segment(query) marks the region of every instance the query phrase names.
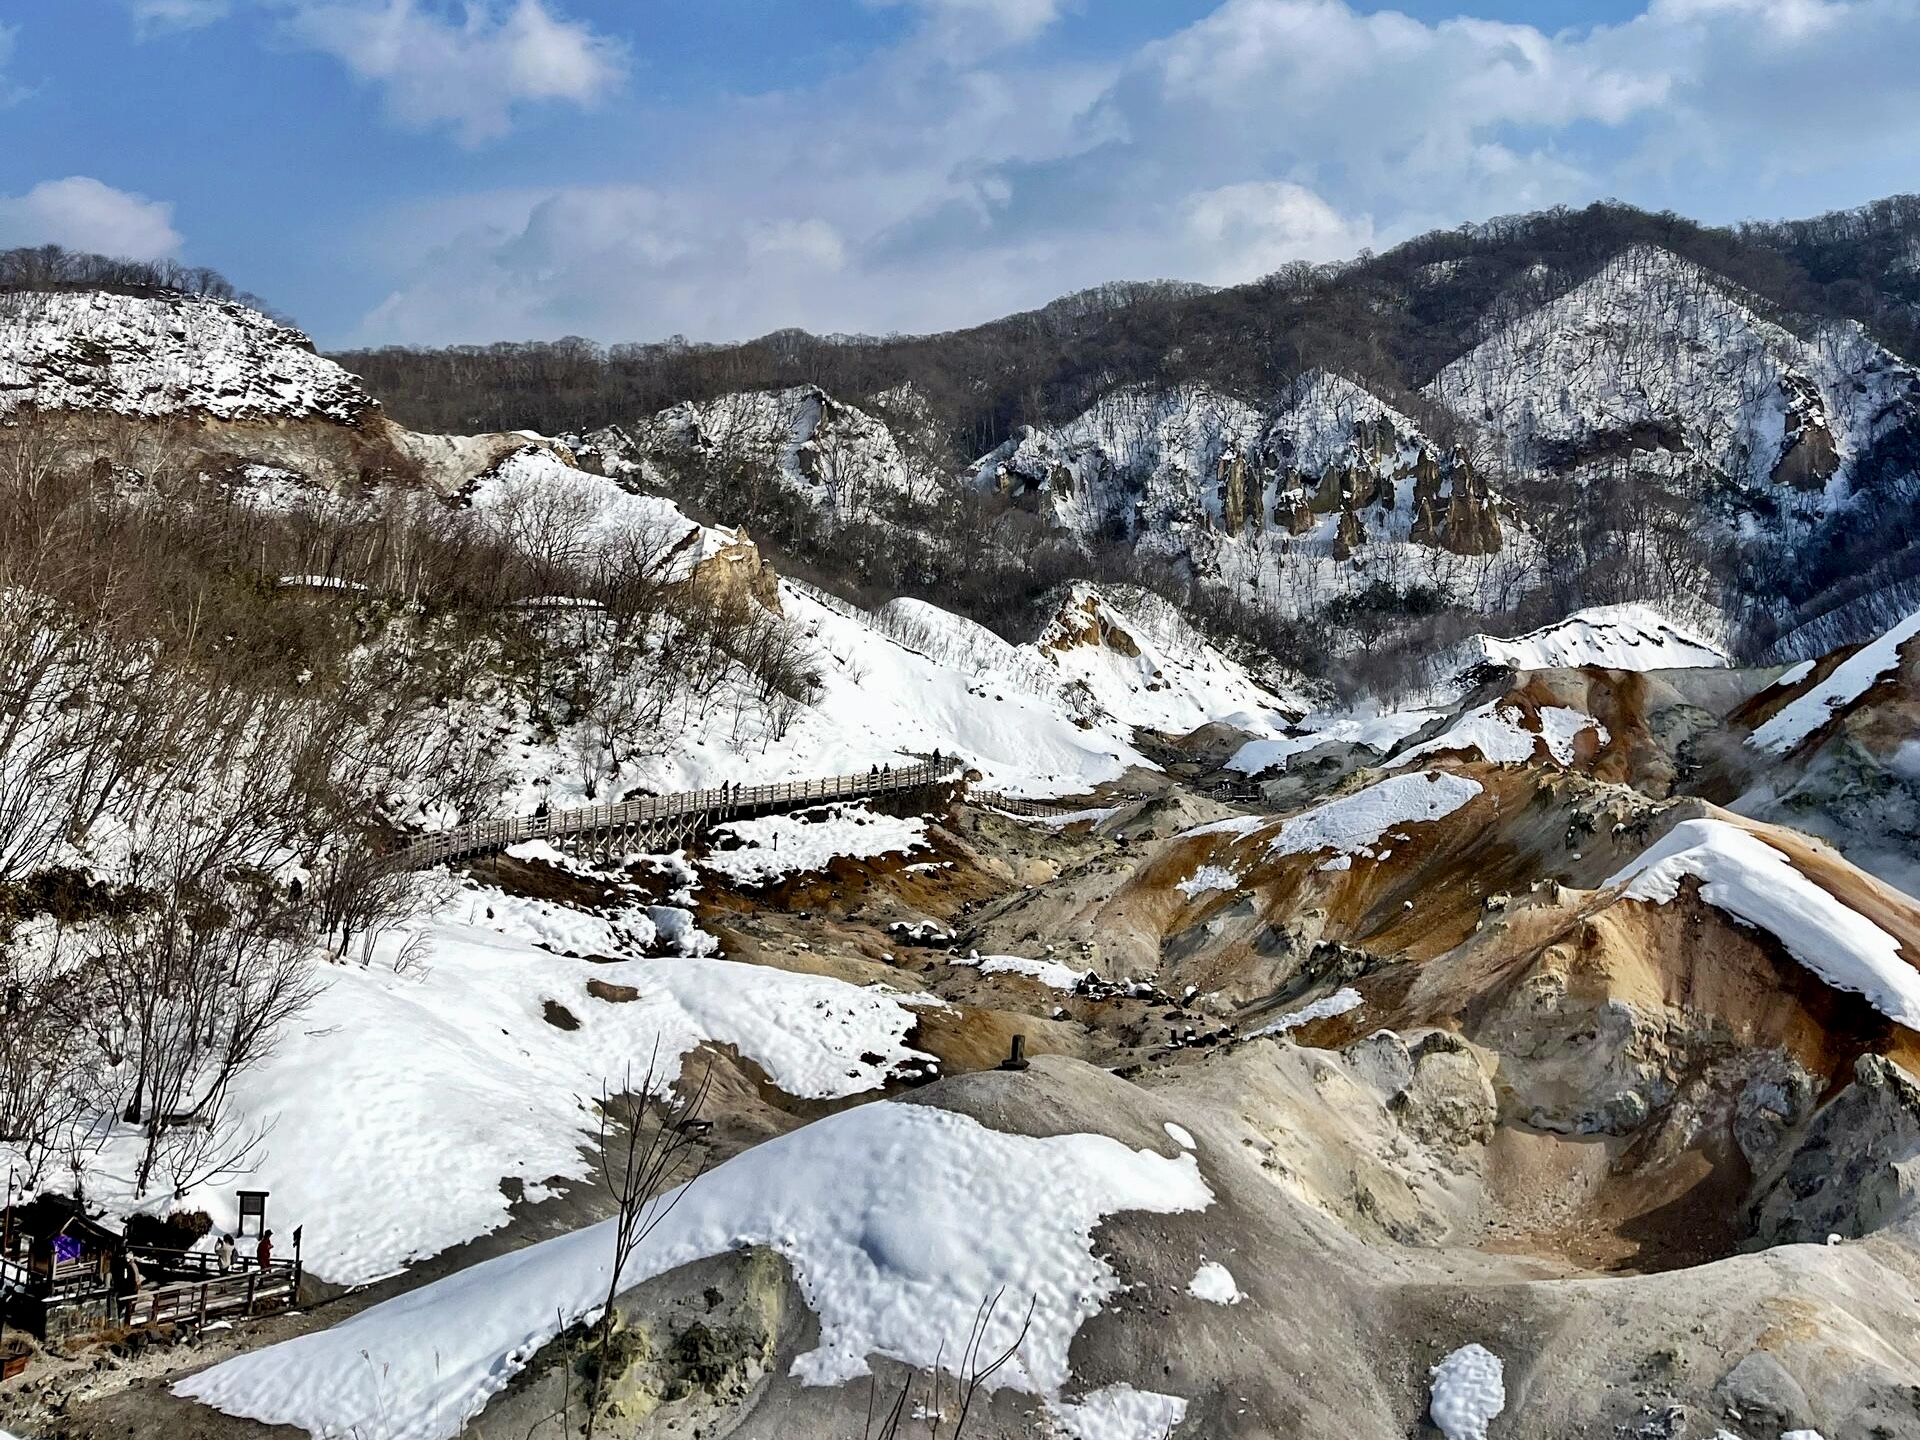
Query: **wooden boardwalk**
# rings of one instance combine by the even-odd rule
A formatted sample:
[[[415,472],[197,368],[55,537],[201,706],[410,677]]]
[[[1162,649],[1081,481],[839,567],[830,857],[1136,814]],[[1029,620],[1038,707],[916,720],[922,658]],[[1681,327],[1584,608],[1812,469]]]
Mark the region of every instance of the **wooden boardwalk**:
[[[642,798],[631,801],[506,820],[479,822],[415,839],[393,857],[399,868],[418,869],[478,855],[496,853],[526,840],[577,837],[598,838],[606,847],[657,850],[676,848],[711,826],[735,819],[807,808],[815,805],[934,788],[960,778],[959,762],[942,760],[883,771],[817,778],[774,785],[725,787]]]
[[[220,1271],[212,1255],[135,1248],[136,1259],[165,1278],[121,1300],[122,1323],[133,1329],[169,1324],[202,1328],[212,1319],[246,1317],[296,1304],[301,1274],[297,1261],[275,1259],[263,1270],[252,1257],[236,1256],[233,1269]]]

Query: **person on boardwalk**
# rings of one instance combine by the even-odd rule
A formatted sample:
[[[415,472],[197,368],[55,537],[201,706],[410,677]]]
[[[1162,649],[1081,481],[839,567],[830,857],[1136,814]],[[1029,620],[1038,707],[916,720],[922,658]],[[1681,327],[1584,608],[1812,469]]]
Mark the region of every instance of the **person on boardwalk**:
[[[273,1231],[267,1230],[262,1235],[257,1248],[256,1256],[259,1269],[263,1274],[269,1269],[273,1253],[272,1240]]]
[[[237,1247],[232,1234],[223,1233],[215,1246],[215,1256],[218,1269],[221,1274],[226,1274],[235,1269],[237,1261]]]

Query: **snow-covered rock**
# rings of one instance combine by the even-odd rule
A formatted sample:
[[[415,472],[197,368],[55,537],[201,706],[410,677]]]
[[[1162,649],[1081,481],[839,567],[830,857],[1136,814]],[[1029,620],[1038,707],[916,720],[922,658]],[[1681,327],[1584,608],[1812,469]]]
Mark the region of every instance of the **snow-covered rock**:
[[[316,419],[352,425],[378,408],[356,376],[316,354],[307,335],[236,302],[174,295],[136,296],[103,291],[0,293],[0,417],[25,409],[40,412],[107,412],[137,418],[191,417],[231,421]]]
[[[974,483],[1045,507],[1060,524],[1089,541],[1118,536],[1152,551],[1190,559],[1204,572],[1241,585],[1280,584],[1273,556],[1345,565],[1375,546],[1437,547],[1470,556],[1497,552],[1503,544],[1498,505],[1465,456],[1436,447],[1410,419],[1352,380],[1319,369],[1302,375],[1266,410],[1200,385],[1119,388],[1063,426],[1028,428],[975,463]]]
[[[1671,903],[1687,879],[1700,881],[1700,899],[1775,937],[1796,960],[1834,988],[1860,994],[1884,1015],[1911,1030],[1920,1030],[1920,974],[1903,952],[1900,940],[1869,917],[1804,874],[1788,856],[1742,826],[1711,818],[1683,821],[1606,883],[1625,886],[1623,898],[1652,903]]]
[[[663,459],[733,467],[744,477],[762,478],[803,496],[837,518],[871,515],[888,500],[926,491],[932,481],[909,462],[889,424],[810,385],[775,391],[738,392],[703,401],[685,401],[631,427],[609,427],[586,438],[611,469],[638,468]],[[891,413],[910,424],[921,411],[913,406],[910,391],[886,391]]]
[[[1782,755],[1792,750],[1854,704],[1886,676],[1899,668],[1902,648],[1920,632],[1920,611],[1915,612],[1841,661],[1822,681],[1789,700],[1755,729],[1746,743],[1758,750]],[[1783,674],[1777,684],[1783,687],[1804,681],[1812,666],[1799,671],[1792,682]]]

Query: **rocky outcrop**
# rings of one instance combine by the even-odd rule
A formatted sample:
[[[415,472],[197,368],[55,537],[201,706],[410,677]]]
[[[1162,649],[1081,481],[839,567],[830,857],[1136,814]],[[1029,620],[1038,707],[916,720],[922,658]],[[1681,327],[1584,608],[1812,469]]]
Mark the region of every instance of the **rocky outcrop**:
[[[1484,480],[1475,471],[1466,452],[1456,449],[1443,464],[1424,454],[1414,473],[1412,540],[1463,555],[1495,554],[1502,548],[1503,537],[1494,496]]]
[[[1814,1116],[1788,1151],[1755,1183],[1749,1203],[1754,1241],[1758,1246],[1821,1241],[1834,1234],[1853,1239],[1909,1217],[1920,1203],[1920,1085],[1906,1071],[1879,1055],[1864,1055],[1855,1062],[1853,1081]]]
[[[1781,392],[1786,405],[1786,424],[1779,455],[1770,475],[1773,483],[1818,493],[1839,469],[1840,458],[1818,387],[1805,377],[1791,372],[1781,378]]]

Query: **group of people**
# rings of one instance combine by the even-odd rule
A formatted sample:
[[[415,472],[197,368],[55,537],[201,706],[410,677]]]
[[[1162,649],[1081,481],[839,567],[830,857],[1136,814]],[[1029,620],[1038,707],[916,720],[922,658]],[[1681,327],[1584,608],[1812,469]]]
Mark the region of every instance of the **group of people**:
[[[238,1247],[234,1236],[229,1233],[222,1233],[214,1248],[215,1260],[220,1274],[230,1273],[238,1268]],[[258,1268],[263,1274],[269,1269],[273,1253],[272,1230],[265,1230],[260,1238],[255,1252]]]

